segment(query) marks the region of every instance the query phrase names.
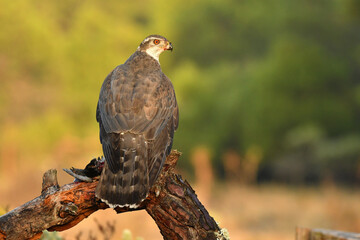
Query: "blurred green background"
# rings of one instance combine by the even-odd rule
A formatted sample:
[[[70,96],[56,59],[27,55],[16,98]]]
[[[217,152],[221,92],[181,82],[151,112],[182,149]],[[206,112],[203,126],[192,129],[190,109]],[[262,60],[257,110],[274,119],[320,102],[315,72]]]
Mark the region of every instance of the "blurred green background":
[[[162,69],[174,84],[180,109],[180,123],[173,148],[184,153],[178,166],[191,179],[196,177],[196,159],[206,158],[217,180],[239,183],[259,183],[274,182],[300,184],[319,184],[330,181],[355,186],[360,180],[360,0],[328,0],[308,1],[270,0],[266,1],[230,0],[166,1],[162,0],[102,1],[60,1],[24,0],[10,1],[0,0],[0,178],[3,190],[30,169],[45,170],[50,167],[82,166],[92,158],[102,154],[98,136],[98,126],[95,119],[95,111],[101,84],[109,72],[116,66],[123,63],[136,49],[139,43],[149,34],[162,34],[174,44],[174,52],[161,55]]]
[[[62,1],[2,1],[0,15],[0,128],[1,132],[0,145],[1,161],[29,162],[30,157],[42,162],[58,152],[63,153],[73,141],[83,142],[97,134],[98,128],[94,115],[99,91],[103,80],[114,67],[124,62],[134,51],[143,38],[152,33],[162,34],[173,42],[175,50],[172,54],[166,53],[161,56],[162,69],[173,81],[180,107],[180,126],[176,134],[174,147],[185,154],[179,166],[191,171],[189,159],[192,151],[201,145],[209,150],[212,163],[219,178],[226,176],[225,156],[229,151],[242,158],[250,151],[257,155],[258,169],[257,179],[261,181],[274,180],[296,182],[319,181],[326,177],[352,183],[360,178],[360,2],[355,0],[301,1],[274,0],[270,1],[195,1],[188,3],[181,1],[95,1],[77,2],[66,0]],[[93,141],[92,146],[101,151]]]

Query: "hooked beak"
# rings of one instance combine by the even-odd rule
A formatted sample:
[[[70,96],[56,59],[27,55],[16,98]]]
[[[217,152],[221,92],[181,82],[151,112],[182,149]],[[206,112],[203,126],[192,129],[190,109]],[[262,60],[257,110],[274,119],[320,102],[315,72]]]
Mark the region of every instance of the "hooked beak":
[[[172,46],[171,42],[168,42],[167,47],[166,46],[165,50],[169,50],[172,51],[173,50],[173,46]]]

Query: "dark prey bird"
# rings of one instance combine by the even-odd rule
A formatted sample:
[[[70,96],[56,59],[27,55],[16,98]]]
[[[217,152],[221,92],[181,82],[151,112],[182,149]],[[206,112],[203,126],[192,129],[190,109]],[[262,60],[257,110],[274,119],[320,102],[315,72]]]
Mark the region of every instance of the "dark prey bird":
[[[159,55],[164,51],[173,49],[172,45],[166,38],[159,35],[149,35],[140,45],[124,64],[117,66],[106,78],[101,88],[96,114],[96,118],[99,123],[100,131],[100,138],[106,162],[96,189],[96,196],[112,207],[119,206],[133,208],[137,207],[147,196],[150,188],[154,183],[172,146],[174,133],[178,126],[179,113],[174,89],[170,80],[162,71],[159,62]]]

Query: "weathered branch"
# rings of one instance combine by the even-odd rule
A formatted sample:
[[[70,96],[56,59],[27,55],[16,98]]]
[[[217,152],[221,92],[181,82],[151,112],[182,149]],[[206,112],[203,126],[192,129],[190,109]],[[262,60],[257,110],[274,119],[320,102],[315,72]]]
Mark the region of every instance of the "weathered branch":
[[[62,231],[71,228],[88,216],[99,209],[105,209],[109,207],[95,197],[95,189],[98,181],[90,182],[75,182],[59,187],[56,176],[56,170],[49,170],[44,175],[41,195],[34,199],[0,217],[0,239],[38,239],[41,235],[43,230],[55,231]],[[182,180],[181,176],[174,173],[174,168],[180,155],[177,151],[173,151],[168,157],[161,173],[156,183],[152,188],[148,197],[139,208],[135,209],[119,208],[115,209],[118,213],[144,209],[152,216],[159,228],[164,239],[228,239],[198,199],[194,191],[186,181]],[[74,172],[82,170],[77,169],[73,169]]]
[[[351,233],[338,231],[322,229],[313,229],[300,227],[296,227],[296,240],[313,240],[317,239],[322,240],[360,240],[360,234],[358,233]]]

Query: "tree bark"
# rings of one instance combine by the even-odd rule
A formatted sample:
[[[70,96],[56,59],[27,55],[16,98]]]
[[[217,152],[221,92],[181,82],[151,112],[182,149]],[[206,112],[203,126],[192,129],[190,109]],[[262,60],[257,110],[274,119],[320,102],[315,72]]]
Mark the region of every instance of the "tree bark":
[[[47,170],[43,177],[42,192],[40,196],[32,200],[0,217],[0,239],[39,239],[43,230],[55,231],[62,231],[71,228],[88,216],[99,209],[106,209],[108,206],[95,197],[95,189],[98,181],[96,177],[93,182],[73,182],[60,187],[57,182],[56,170]],[[137,209],[119,208],[115,209],[118,213],[145,209],[156,222],[164,239],[180,240],[191,239],[229,239],[228,235],[225,229],[221,229],[200,202],[188,182],[183,180],[180,175],[174,173],[174,168],[180,155],[178,151],[173,151],[168,157],[157,181],[151,189],[148,197]],[[83,171],[78,169],[72,169],[73,173],[85,172],[88,177],[89,164]],[[102,165],[93,161],[90,163],[95,163],[97,167]],[[92,171],[91,177],[97,176]]]

